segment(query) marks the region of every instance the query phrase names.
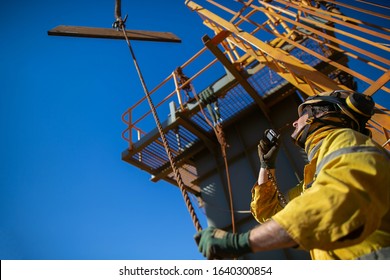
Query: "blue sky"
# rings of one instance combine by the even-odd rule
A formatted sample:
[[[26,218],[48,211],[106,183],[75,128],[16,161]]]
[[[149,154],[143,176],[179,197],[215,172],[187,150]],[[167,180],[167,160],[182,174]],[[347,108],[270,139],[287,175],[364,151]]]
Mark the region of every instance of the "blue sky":
[[[121,133],[126,127],[120,118],[126,109],[142,97],[143,92],[125,41],[48,36],[47,31],[58,25],[69,25],[111,28],[114,18],[114,0],[81,0],[51,1],[45,0],[23,1],[1,1],[0,7],[1,34],[0,71],[1,78],[0,109],[1,144],[0,181],[0,259],[202,259],[193,240],[195,230],[179,190],[170,184],[150,182],[150,175],[121,160],[121,153],[128,145],[121,137]],[[210,31],[202,25],[199,17],[185,6],[184,1],[122,1],[122,15],[129,14],[127,29],[174,32],[183,43],[133,42],[133,47],[149,89],[155,86],[202,47],[201,36]]]
[[[2,1],[0,5],[1,38],[0,67],[1,86],[0,97],[1,160],[0,165],[0,259],[202,259],[193,240],[195,230],[179,190],[165,182],[150,183],[150,175],[122,161],[121,153],[128,146],[120,136],[126,125],[121,121],[121,114],[144,95],[125,41],[48,36],[47,31],[58,25],[68,25],[110,28],[114,18],[114,0],[64,0],[56,1],[40,0]],[[126,28],[137,30],[171,31],[183,40],[181,44],[169,43],[133,42],[133,47],[149,89],[154,87],[202,47],[201,37],[212,32],[203,26],[198,15],[188,9],[182,1],[124,1],[122,5],[122,15],[129,14]],[[200,216],[204,226],[204,217]]]

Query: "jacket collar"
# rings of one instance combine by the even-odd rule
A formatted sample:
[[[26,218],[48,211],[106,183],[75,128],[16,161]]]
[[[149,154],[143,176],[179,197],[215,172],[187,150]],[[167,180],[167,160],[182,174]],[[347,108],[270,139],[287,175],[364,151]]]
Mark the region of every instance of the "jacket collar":
[[[316,157],[317,153],[317,152],[321,146],[322,142],[327,135],[336,128],[333,126],[325,126],[320,128],[314,132],[310,135],[305,143],[305,151],[308,156],[308,158],[309,162]]]

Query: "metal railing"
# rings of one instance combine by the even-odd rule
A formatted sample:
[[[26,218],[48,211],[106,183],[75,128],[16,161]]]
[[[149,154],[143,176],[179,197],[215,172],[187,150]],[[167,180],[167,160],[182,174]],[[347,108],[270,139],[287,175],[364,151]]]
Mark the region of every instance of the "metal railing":
[[[390,89],[385,85],[390,79],[390,53],[390,48],[385,44],[390,38],[390,29],[371,23],[365,22],[355,17],[343,15],[334,5],[335,1],[327,1],[329,5],[326,10],[306,5],[307,1],[295,1],[275,0],[270,3],[248,1],[236,12],[214,1],[209,0],[211,5],[232,15],[229,21],[219,17],[191,1],[186,2],[189,8],[199,13],[205,24],[213,30],[224,53],[238,69],[249,69],[255,62],[261,66],[256,71],[270,75],[268,79],[252,79],[251,83],[260,95],[266,95],[267,91],[287,80],[308,96],[332,85],[343,88],[351,88],[353,81],[357,82],[360,91],[371,95],[375,94],[374,99],[387,100]],[[190,82],[197,88],[205,88],[223,74],[224,70],[214,57],[210,57],[205,46],[180,67],[188,76],[188,80],[183,84],[179,84],[177,75],[173,72],[153,89],[149,92],[156,101],[156,106],[160,114],[167,116],[171,113],[167,104],[174,102],[181,111],[185,111],[188,102],[193,102],[193,98],[186,96],[184,89]],[[151,114],[143,97],[123,114],[122,119],[127,126],[121,135],[129,143],[129,149],[148,132],[146,128],[154,127],[152,122],[148,120]],[[370,123],[374,138],[389,149],[390,119],[389,110],[378,103],[378,112]],[[359,13],[384,20],[390,20],[389,16],[345,4],[337,0],[337,4],[347,12]],[[321,63],[331,68],[332,76],[327,77],[321,73],[315,73],[315,66]],[[306,76],[298,72],[305,66],[310,75]],[[340,62],[340,57],[331,58],[338,54],[344,57]],[[200,117],[194,117],[201,124]],[[341,79],[348,77],[347,83]],[[267,41],[259,40],[267,37]],[[213,70],[219,66],[218,71]]]

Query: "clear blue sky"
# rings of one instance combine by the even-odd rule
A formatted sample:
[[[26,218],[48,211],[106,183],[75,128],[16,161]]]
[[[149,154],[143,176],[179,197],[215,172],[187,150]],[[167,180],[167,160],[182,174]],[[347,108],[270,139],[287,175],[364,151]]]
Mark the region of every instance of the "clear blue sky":
[[[179,190],[164,182],[150,183],[150,175],[122,161],[121,153],[128,146],[120,136],[125,127],[121,120],[121,114],[144,95],[125,41],[48,36],[47,31],[58,25],[71,25],[110,28],[114,18],[114,0],[40,0],[0,1],[1,40],[0,67],[1,90],[0,95],[0,259],[202,259],[193,240],[195,230]],[[133,42],[133,47],[150,90],[202,47],[201,37],[212,32],[201,24],[201,19],[184,5],[184,0],[168,1],[144,1],[122,0],[122,15],[129,14],[126,28],[140,30],[171,31],[182,39],[182,44],[167,43]]]
[[[128,145],[120,136],[126,126],[121,120],[121,114],[144,95],[125,41],[48,36],[47,31],[58,25],[69,25],[111,28],[114,18],[114,0],[66,0],[55,1],[41,0],[0,1],[1,36],[0,71],[1,90],[0,95],[1,160],[0,165],[0,259],[202,259],[193,240],[195,230],[178,188],[164,182],[150,183],[150,175],[121,160],[121,153]],[[149,88],[153,88],[202,47],[201,36],[210,31],[201,24],[201,19],[184,5],[184,1],[130,1],[122,0],[122,15],[129,14],[126,28],[136,30],[171,31],[182,39],[182,43],[133,42],[133,47]]]

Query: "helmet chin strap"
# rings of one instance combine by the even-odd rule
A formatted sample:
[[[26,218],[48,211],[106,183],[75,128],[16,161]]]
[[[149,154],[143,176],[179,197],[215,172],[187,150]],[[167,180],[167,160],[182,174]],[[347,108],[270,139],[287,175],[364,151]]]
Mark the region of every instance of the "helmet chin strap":
[[[322,128],[329,125],[329,128],[349,128],[367,135],[370,135],[370,130],[366,129],[366,123],[373,113],[373,109],[375,104],[371,98],[355,92],[350,95],[346,98],[342,94],[348,91],[340,90],[336,90],[331,92],[320,94],[316,96],[310,97],[298,107],[298,113],[300,118],[307,113],[308,115],[305,126],[304,124],[301,129],[292,135],[293,142],[302,148],[304,148],[309,135]],[[307,148],[310,148],[310,142]]]
[[[295,138],[293,137],[295,144],[302,148],[305,148],[305,144],[307,139],[309,135],[321,128],[325,126],[340,127],[340,128],[351,127],[351,125],[348,125],[348,120],[345,118],[340,118],[339,114],[335,113],[337,114],[337,118],[341,120],[340,122],[333,121],[328,119],[322,119],[322,117],[324,117],[328,118],[334,116],[334,113],[328,113],[318,118],[318,117],[314,116],[312,111],[311,108],[308,111],[309,116],[307,120],[306,119],[306,124],[297,135]]]
[[[309,106],[306,106],[305,109],[306,110],[308,115],[308,119],[306,121],[306,125],[299,131],[295,137],[292,137],[295,144],[304,149],[306,140],[309,134],[309,130],[312,124],[316,118],[315,117],[313,114],[312,108],[309,104]]]
[[[309,131],[311,126],[315,119],[316,118],[312,117],[306,120],[306,124],[297,135],[294,140],[295,144],[304,149],[306,140],[309,135]]]

